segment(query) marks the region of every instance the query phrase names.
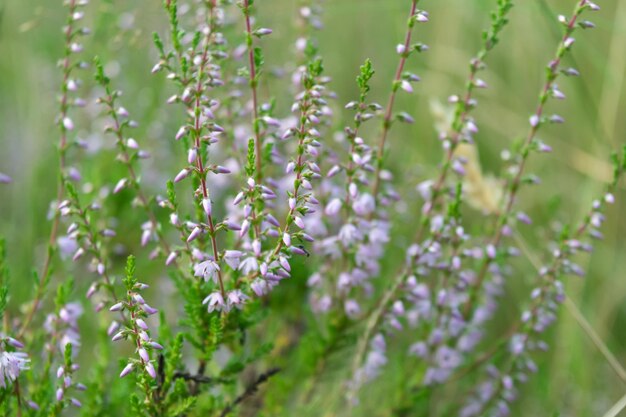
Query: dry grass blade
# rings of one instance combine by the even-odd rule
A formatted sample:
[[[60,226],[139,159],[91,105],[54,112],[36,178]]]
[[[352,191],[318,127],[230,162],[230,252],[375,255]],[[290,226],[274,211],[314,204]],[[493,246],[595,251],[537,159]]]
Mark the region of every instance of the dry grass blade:
[[[615,405],[602,416],[604,417],[613,417],[617,416],[620,412],[626,408],[626,393],[625,395],[621,397]]]

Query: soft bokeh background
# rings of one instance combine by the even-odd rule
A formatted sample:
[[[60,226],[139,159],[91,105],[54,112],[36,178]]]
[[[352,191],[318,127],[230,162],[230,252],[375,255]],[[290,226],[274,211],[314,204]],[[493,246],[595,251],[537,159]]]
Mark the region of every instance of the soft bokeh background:
[[[40,267],[49,227],[45,214],[55,191],[57,130],[53,126],[60,75],[54,64],[62,53],[61,28],[65,14],[60,0],[6,0],[0,3],[0,171],[13,176],[13,184],[0,187],[0,234],[8,238],[15,302],[30,292],[31,269]],[[559,80],[568,100],[549,104],[549,110],[560,113],[568,123],[542,129],[541,138],[555,149],[547,156],[533,156],[529,168],[543,179],[540,187],[523,191],[521,204],[541,227],[524,234],[529,250],[542,259],[554,218],[567,222],[578,220],[612,174],[607,162],[610,152],[626,143],[626,88],[626,2],[617,0],[598,1],[603,10],[591,16],[598,29],[577,32],[575,47],[566,62],[580,69],[582,77]],[[406,110],[417,118],[413,127],[399,126],[392,131],[389,165],[399,179],[409,211],[398,215],[398,222],[416,221],[409,210],[417,206],[415,184],[434,171],[441,156],[430,109],[432,101],[442,101],[463,88],[468,59],[479,47],[480,33],[488,24],[488,12],[495,7],[495,0],[422,1],[422,6],[430,12],[431,23],[416,27],[415,38],[431,46],[430,52],[411,59],[408,67],[423,78],[413,95],[402,94],[396,108]],[[476,93],[480,104],[474,114],[481,131],[476,138],[484,171],[498,175],[501,151],[525,134],[547,64],[560,37],[556,14],[571,14],[573,0],[517,0],[500,44],[488,58],[489,68],[481,75],[492,88]],[[177,119],[160,110],[171,88],[161,77],[149,75],[156,58],[150,32],[166,33],[166,19],[158,0],[92,1],[87,19],[93,31],[85,56],[100,54],[107,63],[106,71],[124,91],[124,104],[138,121],[151,120],[136,133],[144,146],[156,155],[144,168],[144,177],[162,193],[165,179],[176,172],[175,165],[163,170],[159,164],[178,148],[170,147]],[[626,384],[619,380],[566,309],[549,336],[551,350],[538,359],[541,370],[523,389],[523,399],[516,404],[515,416],[543,415],[584,416],[601,415],[626,392]],[[320,49],[341,104],[353,99],[356,93],[354,79],[359,65],[369,56],[376,70],[372,98],[384,103],[397,61],[395,46],[403,37],[409,4],[408,0],[325,0],[324,30],[319,33]],[[621,363],[626,364],[626,247],[625,194],[622,189],[609,213],[605,241],[599,242],[588,264],[589,274],[585,279],[567,278],[567,292]],[[296,32],[293,22],[298,2],[291,0],[258,0],[260,25],[274,29],[275,33],[263,42],[268,67],[280,67],[290,60]],[[399,376],[411,371],[397,362],[385,376],[389,386],[368,391],[370,401],[378,401],[391,392]],[[524,300],[528,288],[518,283],[533,275],[529,262],[519,261],[519,271],[508,286],[513,299]],[[84,176],[95,179],[102,165],[82,166]],[[85,139],[100,140],[95,127],[79,132]],[[128,230],[127,245],[136,244],[139,230]],[[276,96],[283,112],[290,104],[288,95]],[[331,406],[319,399],[319,415]],[[513,314],[502,314],[502,321],[513,319]]]

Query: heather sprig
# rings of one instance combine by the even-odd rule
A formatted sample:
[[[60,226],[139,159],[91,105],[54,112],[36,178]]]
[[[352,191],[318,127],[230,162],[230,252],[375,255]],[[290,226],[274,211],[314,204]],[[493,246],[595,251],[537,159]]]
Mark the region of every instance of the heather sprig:
[[[51,411],[50,415],[55,416],[61,415],[63,409],[69,404],[80,409],[83,405],[78,399],[73,396],[76,392],[84,391],[87,387],[83,384],[74,382],[73,378],[73,374],[79,369],[79,365],[73,362],[73,345],[69,343],[65,345],[63,365],[59,366],[56,372],[56,376],[58,381],[55,396],[56,402]]]
[[[397,92],[401,89],[409,93],[413,92],[412,83],[420,80],[419,77],[411,73],[405,73],[404,69],[408,58],[415,53],[420,53],[428,50],[428,46],[420,42],[412,44],[412,35],[414,27],[417,23],[423,23],[428,22],[429,18],[428,12],[416,8],[420,0],[412,0],[410,13],[406,23],[407,27],[404,42],[400,43],[396,46],[396,52],[400,57],[394,78],[392,84],[391,93],[384,111],[382,127],[379,139],[377,145],[374,180],[372,187],[372,194],[376,199],[380,190],[381,174],[384,163],[384,154],[388,135],[392,125],[395,120],[408,123],[413,123],[413,117],[403,111],[394,115],[394,106],[396,99]]]
[[[149,414],[153,414],[158,408],[158,398],[155,393],[155,385],[151,380],[157,379],[157,373],[151,353],[161,351],[164,347],[150,336],[150,329],[145,319],[159,311],[148,305],[140,293],[147,288],[147,284],[139,282],[135,275],[135,259],[132,255],[128,257],[124,282],[126,289],[126,298],[110,307],[110,311],[122,311],[128,314],[129,318],[128,323],[112,336],[112,341],[129,340],[133,345],[138,358],[130,358],[120,374],[120,378],[125,377],[132,372],[139,371],[137,378],[147,401]]]
[[[531,155],[552,150],[543,128],[564,118],[546,113],[550,99],[566,97],[557,84],[561,75],[578,76],[578,71],[565,65],[577,29],[594,27],[582,14],[600,8],[589,0],[577,0],[573,15],[557,17],[564,33],[547,69],[527,135],[503,152],[499,179],[483,177],[478,150],[490,156],[491,129],[509,130],[505,117],[490,125],[499,114],[483,102],[481,91],[496,80],[486,69],[514,10],[512,0],[494,0],[487,29],[469,63],[465,84],[442,106],[432,106],[442,156],[437,166],[409,164],[412,155],[428,156],[430,125],[410,128],[402,139],[394,124],[425,119],[410,114],[442,77],[455,77],[457,59],[445,60],[453,66],[442,72],[424,55],[424,83],[418,98],[404,97],[406,110],[397,108],[402,94],[411,94],[421,77],[409,71],[413,56],[429,48],[413,39],[418,25],[427,40],[439,26],[441,6],[433,5],[432,18],[419,0],[405,0],[409,12],[394,59],[378,62],[377,54],[351,55],[361,64],[354,84],[335,84],[338,63],[321,58],[340,56],[342,66],[353,65],[342,39],[316,37],[324,14],[343,10],[358,23],[372,10],[393,11],[388,4],[322,7],[324,0],[298,0],[289,30],[281,23],[289,12],[261,0],[163,0],[164,19],[142,21],[135,32],[126,30],[145,14],[114,8],[102,9],[118,19],[95,19],[97,38],[83,48],[85,0],[67,0],[58,125],[59,159],[56,199],[48,216],[52,223],[45,254],[26,228],[18,237],[38,261],[30,300],[24,299],[29,288],[13,285],[10,300],[4,240],[0,241],[0,414],[10,416],[108,416],[122,413],[148,417],[319,414],[319,400],[331,414],[506,416],[537,366],[536,354],[548,348],[548,328],[557,320],[567,275],[585,275],[578,256],[597,247],[608,206],[619,199],[626,154],[614,155],[614,177],[578,227],[561,226],[556,199],[563,194],[547,189],[533,197],[523,190],[540,179],[528,173]],[[88,102],[77,97],[83,49],[109,57],[106,65],[95,57],[95,89]],[[129,68],[149,72],[127,52],[140,53],[146,25],[155,25],[152,77],[133,77]],[[595,333],[592,339],[622,379],[625,371]],[[519,209],[533,205],[550,210],[533,220]],[[369,26],[349,48],[371,47]],[[390,88],[378,88],[378,75],[393,70]],[[525,80],[505,72],[500,75],[508,84]],[[526,284],[529,295],[517,303],[516,293]],[[73,147],[85,148],[80,168]],[[149,251],[145,262],[127,254]],[[33,174],[37,186],[46,187],[45,178]],[[531,244],[523,244],[527,234],[537,237]],[[14,179],[0,173],[0,184]],[[113,84],[125,85],[125,96]]]
[[[254,29],[252,26],[252,17],[254,2],[253,0],[241,0],[238,4],[244,16],[245,24],[247,55],[248,53],[248,71],[249,83],[252,99],[252,114],[253,118],[252,122],[254,135],[255,163],[255,177],[256,181],[261,182],[263,178],[263,139],[261,133],[261,126],[263,122],[259,117],[258,86],[264,63],[264,59],[262,49],[254,46],[254,38],[260,39],[272,33],[271,29],[262,27]]]
[[[65,187],[69,198],[61,203],[61,214],[73,220],[66,232],[77,242],[78,246],[71,259],[75,262],[87,254],[90,258],[90,264],[92,269],[101,279],[94,282],[89,288],[86,297],[91,298],[98,290],[104,289],[113,303],[117,302],[118,298],[110,271],[109,261],[105,246],[104,240],[115,236],[115,232],[107,228],[101,228],[94,222],[94,218],[102,206],[97,202],[84,205],[75,187],[70,183],[66,183]],[[96,306],[98,312],[105,306],[106,301],[99,301]]]
[[[455,110],[449,125],[439,136],[445,156],[444,160],[438,172],[438,177],[434,182],[428,181],[419,185],[419,190],[425,197],[426,201],[422,209],[422,226],[418,232],[418,242],[432,220],[431,216],[436,210],[440,196],[445,196],[445,184],[450,170],[459,173],[462,178],[465,173],[463,154],[458,155],[457,151],[462,144],[474,145],[473,135],[478,131],[476,123],[470,115],[471,111],[477,106],[477,101],[474,97],[475,90],[488,87],[486,82],[478,77],[479,72],[486,69],[485,60],[487,56],[499,42],[500,35],[508,22],[508,15],[513,6],[513,2],[509,0],[499,0],[497,9],[491,13],[491,27],[483,33],[483,40],[482,47],[469,63],[469,75],[466,82],[465,91],[460,95],[452,95],[447,101],[455,104]]]
[[[585,271],[572,259],[581,253],[590,253],[593,249],[593,241],[603,238],[599,229],[605,218],[604,212],[607,205],[614,203],[615,188],[626,169],[626,147],[622,155],[614,154],[612,158],[614,169],[613,178],[601,198],[594,200],[591,209],[577,228],[572,233],[567,226],[563,228],[552,252],[551,261],[539,269],[535,285],[530,294],[530,305],[522,313],[520,319],[512,328],[502,351],[495,350],[488,356],[480,359],[486,363],[486,377],[476,388],[461,411],[461,416],[466,417],[476,416],[495,411],[497,415],[508,415],[509,403],[518,395],[517,385],[527,382],[529,374],[537,371],[537,366],[532,357],[533,352],[546,350],[549,345],[543,340],[543,335],[549,326],[556,320],[559,307],[565,299],[565,291],[562,279],[567,276],[585,276]]]
[[[502,239],[509,228],[517,195],[522,186],[537,183],[534,176],[526,174],[525,169],[529,156],[533,153],[548,152],[552,149],[537,138],[538,131],[544,123],[553,122],[561,123],[563,119],[559,116],[545,116],[544,109],[547,101],[551,98],[561,100],[566,97],[558,88],[556,81],[560,74],[571,76],[578,74],[577,70],[561,66],[561,62],[563,58],[570,50],[575,41],[572,35],[578,26],[577,23],[585,10],[597,10],[598,6],[588,0],[579,0],[570,18],[558,18],[564,28],[562,38],[557,48],[555,55],[546,68],[546,79],[540,93],[536,110],[529,120],[530,129],[509,170],[512,174],[508,180],[502,204],[502,208],[497,219],[494,233],[487,247],[487,252],[493,252],[493,256],[485,256],[475,281],[471,286],[470,295],[464,309],[464,315],[468,318],[475,309],[477,303],[475,302],[484,281],[488,274],[490,266],[495,259]]]
[[[422,217],[414,243],[407,249],[406,264],[391,285],[380,298],[367,322],[365,331],[359,340],[353,366],[354,380],[351,384],[356,389],[366,380],[371,379],[379,373],[378,368],[383,365],[384,350],[372,350],[371,364],[361,367],[370,338],[378,331],[379,326],[386,325],[386,332],[394,332],[403,329],[402,321],[416,322],[418,315],[422,321],[434,323],[435,328],[430,336],[436,342],[430,348],[424,340],[412,344],[411,353],[428,358],[441,343],[440,327],[445,324],[443,316],[455,315],[455,307],[444,300],[454,298],[448,291],[457,284],[449,275],[459,275],[463,252],[460,248],[470,239],[462,225],[459,208],[462,203],[462,191],[460,182],[449,194],[453,196],[452,201],[444,202],[442,210],[436,210],[436,204],[443,190],[449,170],[453,168],[456,148],[463,142],[473,143],[472,136],[477,130],[474,121],[469,118],[469,113],[477,104],[473,97],[474,89],[486,87],[486,83],[476,77],[478,72],[485,68],[484,60],[487,54],[498,43],[499,35],[508,21],[506,16],[512,7],[511,1],[499,1],[497,10],[492,13],[490,29],[483,34],[483,44],[476,56],[471,59],[469,74],[463,99],[453,95],[452,101],[456,103],[456,110],[447,130],[441,132],[440,139],[446,156],[439,170],[438,179],[433,183],[429,181],[419,187],[426,198],[422,211]],[[442,269],[444,277],[431,289],[417,277],[426,277],[438,271]],[[384,346],[384,333],[377,333],[378,342],[371,347]],[[438,380],[451,375],[451,371],[440,372]],[[448,247],[450,253],[444,253]]]
[[[86,100],[74,95],[82,83],[76,74],[78,69],[85,69],[89,65],[76,56],[84,50],[80,39],[91,32],[89,28],[79,26],[85,15],[84,9],[89,0],[70,0],[63,3],[67,8],[66,24],[63,28],[64,40],[64,54],[59,64],[62,71],[62,80],[60,88],[59,111],[56,122],[59,129],[59,142],[58,146],[59,164],[59,177],[57,183],[56,199],[53,203],[52,222],[46,254],[36,287],[36,292],[28,312],[25,317],[19,332],[19,336],[23,336],[35,315],[45,294],[50,277],[53,258],[57,252],[57,238],[61,214],[61,206],[65,193],[65,181],[81,178],[77,169],[68,166],[67,155],[70,148],[74,146],[80,146],[80,141],[71,141],[70,134],[75,130],[75,123],[70,113],[73,108],[86,106]]]
[[[113,90],[110,85],[110,79],[106,76],[100,59],[96,57],[95,62],[96,72],[95,79],[105,91],[105,95],[98,100],[106,109],[107,114],[114,124],[106,127],[106,131],[115,135],[118,152],[117,159],[127,168],[128,176],[118,180],[113,190],[114,195],[124,188],[129,187],[135,190],[139,205],[144,209],[148,218],[148,222],[144,224],[141,239],[142,246],[146,245],[153,237],[157,239],[161,247],[163,254],[167,256],[166,265],[175,261],[169,257],[173,252],[164,235],[160,224],[152,208],[149,200],[141,186],[135,163],[138,159],[144,159],[150,156],[149,152],[141,149],[136,139],[126,136],[126,129],[133,127],[137,123],[130,119],[128,111],[123,107],[117,104],[118,99],[121,95],[121,91]]]
[[[321,177],[319,168],[316,162],[321,144],[318,140],[320,133],[317,128],[323,114],[322,108],[326,105],[327,84],[330,80],[322,75],[324,68],[322,58],[317,55],[315,50],[309,50],[309,62],[302,70],[300,77],[301,83],[301,91],[297,94],[296,99],[292,106],[292,110],[298,115],[298,127],[289,128],[283,135],[283,141],[292,138],[297,139],[296,155],[287,165],[285,170],[287,174],[295,174],[292,189],[288,191],[288,211],[282,228],[279,232],[279,239],[276,245],[267,258],[265,263],[269,268],[270,276],[266,277],[265,271],[261,270],[261,279],[253,289],[259,295],[266,293],[277,281],[290,275],[289,258],[293,255],[308,255],[304,245],[297,245],[295,241],[310,242],[314,239],[306,231],[305,218],[319,202],[313,194],[313,181]]]
[[[360,315],[360,305],[356,298],[355,288],[364,288],[366,294],[371,293],[371,285],[367,280],[380,272],[378,261],[383,251],[381,247],[388,240],[388,223],[371,217],[376,208],[376,202],[369,189],[371,172],[375,171],[372,162],[373,154],[372,149],[358,133],[363,123],[373,119],[375,111],[382,109],[380,105],[366,101],[374,71],[370,59],[360,67],[360,73],[356,79],[359,90],[359,99],[348,103],[345,108],[355,110],[354,126],[345,128],[344,132],[349,145],[347,152],[347,162],[332,166],[328,171],[326,177],[330,179],[345,171],[345,185],[342,189],[337,186],[337,192],[330,196],[323,213],[330,219],[328,228],[336,228],[337,234],[326,237],[317,244],[317,251],[330,259],[319,271],[309,279],[308,284],[315,290],[321,290],[321,294],[313,294],[311,298],[313,311],[326,313],[333,305],[343,308],[347,316],[354,318]],[[337,269],[343,269],[335,280],[321,279],[322,276],[334,276]],[[340,219],[339,226],[332,224],[336,219]]]
[[[221,229],[228,229],[224,224],[217,224],[212,215],[212,200],[206,178],[211,174],[217,175],[231,173],[228,169],[216,164],[209,164],[205,161],[209,155],[209,147],[217,142],[224,129],[213,120],[215,117],[212,109],[219,105],[219,101],[207,97],[203,91],[217,88],[223,85],[220,68],[217,62],[224,57],[220,50],[221,36],[217,31],[218,23],[215,13],[218,7],[216,2],[207,2],[205,12],[207,16],[207,26],[200,27],[197,31],[189,51],[183,54],[177,49],[182,74],[170,73],[183,90],[182,94],[169,101],[182,101],[189,111],[188,122],[180,128],[176,135],[175,140],[184,139],[185,143],[191,142],[187,157],[188,166],[179,172],[174,179],[174,183],[180,182],[192,173],[194,174],[194,193],[197,197],[196,202],[200,215],[201,223],[188,222],[188,226],[191,230],[186,240],[187,245],[205,234],[209,236],[213,262],[219,262],[219,248],[216,234]],[[223,299],[226,295],[221,269],[218,265],[215,271],[220,293]],[[203,244],[195,251],[191,249],[192,255],[199,261],[203,261]],[[178,37],[177,21],[172,20],[172,39]],[[169,6],[170,14],[176,16],[176,3],[172,2]],[[173,223],[177,223],[180,218],[178,213],[173,212]],[[179,47],[174,40],[174,48]],[[191,80],[185,80],[186,75]],[[192,71],[188,76],[187,71]]]

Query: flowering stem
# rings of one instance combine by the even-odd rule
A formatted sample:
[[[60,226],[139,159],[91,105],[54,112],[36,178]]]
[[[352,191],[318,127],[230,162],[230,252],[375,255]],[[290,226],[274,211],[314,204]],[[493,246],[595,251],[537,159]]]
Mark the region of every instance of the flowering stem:
[[[470,72],[463,100],[458,102],[449,136],[450,143],[445,160],[436,183],[433,188],[430,200],[425,209],[422,223],[418,229],[414,241],[420,243],[427,228],[429,219],[435,208],[435,203],[441,192],[450,169],[454,152],[460,142],[462,133],[470,111],[473,107],[472,102],[472,96],[477,84],[476,75],[483,66],[483,62],[487,54],[498,43],[498,36],[506,23],[506,15],[512,6],[510,2],[505,1],[494,15],[492,25],[485,39],[483,46],[474,59],[470,63]],[[410,273],[410,268],[418,262],[421,255],[417,255],[412,261],[407,264],[403,271],[398,274],[396,279],[392,285],[383,295],[368,323],[365,334],[358,345],[354,363],[353,370],[357,369],[364,357],[368,341],[384,315],[388,306],[406,278]],[[428,246],[422,253],[426,253],[433,243],[439,241],[439,237],[434,235]],[[460,248],[455,245],[452,258]],[[409,40],[405,44],[405,49],[410,41],[410,29],[407,35]],[[403,73],[400,67],[395,79],[399,80],[398,74]],[[412,15],[416,12],[413,8]],[[390,101],[392,104],[393,93]],[[405,65],[401,60],[401,66]],[[445,277],[443,286],[445,286]]]
[[[257,182],[261,183],[263,177],[262,168],[263,161],[262,148],[262,141],[260,129],[260,123],[258,115],[258,101],[257,94],[258,78],[257,67],[255,59],[255,50],[253,47],[253,37],[250,14],[251,8],[249,0],[244,0],[242,10],[245,18],[246,34],[246,42],[248,51],[249,81],[252,96],[253,118],[254,144],[255,148],[256,178]]]
[[[59,151],[59,168],[60,172],[57,185],[57,189],[54,213],[51,230],[48,241],[48,248],[41,273],[38,280],[34,299],[17,335],[18,339],[22,337],[38,309],[43,297],[44,289],[49,278],[52,259],[55,252],[56,241],[60,219],[60,214],[58,209],[58,205],[63,197],[64,191],[66,165],[67,137],[68,128],[65,122],[67,118],[69,108],[68,97],[68,82],[73,66],[70,59],[72,53],[71,44],[74,31],[74,17],[77,7],[76,0],[70,0],[68,6],[68,15],[67,24],[64,31],[65,39],[65,51],[62,70],[63,74],[63,80],[61,86],[60,113],[58,123],[60,131]]]
[[[98,68],[98,78],[105,89],[106,95],[102,100],[107,106],[114,125],[112,130],[117,140],[118,148],[120,149],[122,162],[126,167],[135,190],[143,208],[148,216],[152,228],[157,235],[159,241],[166,256],[172,251],[160,228],[156,216],[150,207],[149,202],[142,189],[138,177],[132,164],[132,158],[128,151],[128,147],[125,143],[120,118],[116,110],[114,93],[111,91],[108,78],[105,77],[100,62],[96,59],[96,65]]]
[[[586,235],[593,221],[594,215],[598,214],[603,205],[599,200],[594,203],[591,211],[585,217],[573,235],[569,236],[565,231],[562,236],[560,243],[550,266],[546,268],[542,268],[536,258],[527,248],[519,234],[515,235],[530,262],[537,270],[539,279],[543,280],[543,284],[539,289],[538,296],[533,299],[533,305],[527,315],[529,318],[525,322],[523,318],[515,323],[507,333],[505,340],[509,341],[516,335],[522,334],[523,338],[515,344],[525,347],[532,335],[540,331],[534,328],[536,324],[540,319],[540,309],[547,303],[546,298],[555,294],[550,292],[550,287],[555,286],[555,293],[566,305],[577,321],[603,355],[613,370],[622,381],[626,382],[626,372],[619,362],[598,337],[571,300],[560,290],[555,285],[557,279],[562,272],[562,267],[568,260],[568,255],[576,252],[573,248],[577,248],[581,239]],[[474,362],[470,368],[474,368],[488,360],[502,348],[510,345],[506,343],[500,343],[493,349]],[[607,196],[612,192],[624,170],[624,161],[617,160],[613,183],[608,186]],[[496,390],[488,402],[483,405],[483,410],[487,410],[498,398],[504,387],[503,381],[499,380]],[[504,375],[510,375],[514,369],[517,361],[522,357],[521,353],[513,357]],[[519,333],[518,329],[524,329]]]
[[[297,201],[299,196],[299,192],[302,180],[304,148],[304,142],[306,138],[306,113],[308,109],[308,105],[306,95],[302,107],[300,121],[300,125],[298,129],[298,155],[295,168],[296,172],[296,178],[294,182],[294,187],[293,198],[295,199],[296,203],[290,208],[286,217],[283,233],[289,233],[290,227],[293,221],[293,216],[297,206]],[[270,262],[276,258],[283,246],[283,239],[279,239],[278,243],[271,256]]]
[[[458,98],[453,120],[450,126],[450,130],[443,139],[447,145],[447,151],[437,179],[432,188],[430,197],[424,209],[422,222],[414,240],[419,243],[425,230],[436,207],[437,200],[441,196],[446,180],[451,168],[455,152],[461,142],[464,129],[470,113],[475,105],[473,94],[476,88],[487,86],[477,78],[478,72],[484,68],[484,62],[487,55],[497,44],[499,40],[499,35],[508,22],[507,15],[513,6],[510,0],[504,0],[499,4],[497,12],[493,13],[491,28],[486,34],[482,47],[474,58],[470,60],[470,69],[463,98]]]
[[[624,368],[595,331],[591,325],[586,319],[573,301],[566,295],[564,302],[565,306],[585,333],[596,347],[602,354],[620,380],[626,383],[626,370]],[[514,236],[518,245],[525,254],[527,258],[537,271],[541,270],[541,266],[537,258],[530,250],[524,239],[520,233],[516,232]],[[583,230],[587,228],[587,223],[583,221],[578,230],[576,236],[582,236]]]
[[[352,366],[352,373],[354,376],[362,363],[366,353],[367,348],[367,344],[383,318],[388,306],[402,286],[409,271],[397,275],[397,276],[391,287],[384,293],[371,313],[365,315],[369,318],[365,330],[357,343],[357,347]],[[438,236],[434,236],[427,247],[421,253],[427,253],[433,243],[439,240]],[[417,263],[421,254],[417,254],[411,263]]]
[[[198,71],[197,82],[195,94],[194,115],[194,121],[193,138],[196,149],[201,149],[201,133],[202,129],[201,118],[201,101],[203,86],[202,78],[205,68],[208,63],[208,55],[210,43],[210,38],[214,32],[211,28],[207,37],[206,44],[201,59]],[[202,196],[204,200],[209,200],[209,193],[206,181],[206,173],[202,159],[202,153],[198,152],[196,156],[196,166],[200,179]],[[215,262],[219,262],[219,252],[215,234],[215,228],[212,215],[209,211],[206,215],[206,217],[209,228],[209,233],[211,241],[213,255]],[[222,297],[226,296],[221,270],[218,268],[217,273],[219,286]],[[210,9],[211,16],[210,20],[213,21],[213,15],[214,9],[212,6]]]
[[[92,226],[86,211],[81,206],[77,195],[74,190],[70,186],[69,191],[73,204],[78,216],[82,221],[87,234],[86,239],[88,243],[90,251],[99,265],[103,265],[104,266],[101,274],[105,282],[105,285],[111,297],[114,305],[119,302],[112,279],[109,276],[108,269],[105,265],[105,258],[101,252],[97,237],[93,230]],[[120,311],[120,316],[123,322],[129,321],[123,311]]]
[[[392,116],[396,95],[398,90],[402,75],[409,53],[414,22],[413,18],[416,12],[418,0],[412,0],[411,9],[409,16],[409,21],[407,30],[405,35],[404,48],[399,62],[396,71],[392,86],[392,91],[388,100],[383,121],[383,126],[379,140],[378,145],[377,157],[372,191],[372,195],[376,198],[380,187],[380,172],[383,166],[383,158],[386,141],[392,122]]]
[[[547,78],[541,92],[536,110],[531,119],[531,127],[520,152],[521,160],[517,168],[517,172],[508,187],[508,193],[504,208],[499,215],[496,224],[496,229],[490,243],[495,249],[499,246],[509,219],[521,183],[528,157],[532,149],[533,142],[540,127],[545,105],[550,95],[558,74],[558,68],[563,57],[571,45],[570,40],[576,25],[577,20],[583,11],[588,0],[580,0],[577,5],[573,14],[566,27],[565,32],[558,47],[555,59],[550,62],[547,69]],[[487,255],[482,263],[476,282],[472,287],[467,301],[464,308],[464,317],[469,317],[473,310],[479,292],[493,259]]]

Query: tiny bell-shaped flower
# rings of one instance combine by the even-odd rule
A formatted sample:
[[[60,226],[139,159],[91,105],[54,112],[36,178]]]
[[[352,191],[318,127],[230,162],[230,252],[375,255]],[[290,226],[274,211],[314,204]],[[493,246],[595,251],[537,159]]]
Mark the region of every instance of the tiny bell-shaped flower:
[[[211,200],[207,197],[202,200],[202,204],[204,211],[207,216],[211,216],[212,211],[212,207]]]
[[[128,363],[130,364],[127,364],[120,374],[119,377],[122,378],[126,376],[133,370],[134,366],[134,364],[132,363]]]

